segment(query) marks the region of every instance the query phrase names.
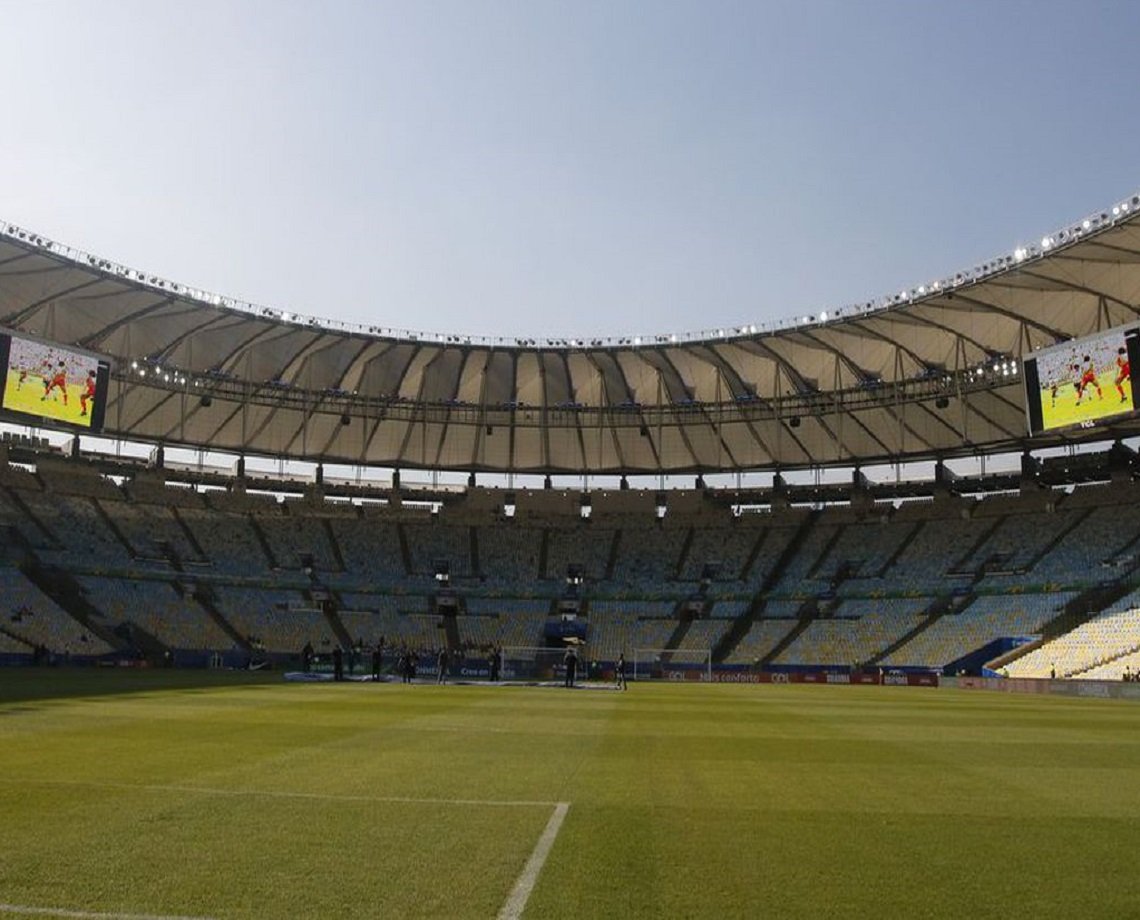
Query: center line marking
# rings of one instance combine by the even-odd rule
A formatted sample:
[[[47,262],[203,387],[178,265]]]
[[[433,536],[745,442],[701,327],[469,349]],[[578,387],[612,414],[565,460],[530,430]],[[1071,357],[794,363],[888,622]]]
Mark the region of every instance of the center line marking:
[[[506,902],[498,915],[498,920],[520,920],[536,882],[564,820],[570,806],[569,802],[558,802],[554,811]]]

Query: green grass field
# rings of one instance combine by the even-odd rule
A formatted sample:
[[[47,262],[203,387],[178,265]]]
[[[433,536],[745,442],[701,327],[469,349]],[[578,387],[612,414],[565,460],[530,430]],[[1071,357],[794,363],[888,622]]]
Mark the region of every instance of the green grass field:
[[[503,911],[552,824],[557,833],[536,875],[523,917],[963,917],[993,912],[1010,917],[1136,916],[1136,832],[1140,824],[1140,707],[1134,703],[887,687],[636,685],[627,693],[528,688],[284,684],[278,676],[0,670],[0,915],[261,918],[306,917],[495,917]],[[559,802],[570,803],[560,826],[553,820]]]

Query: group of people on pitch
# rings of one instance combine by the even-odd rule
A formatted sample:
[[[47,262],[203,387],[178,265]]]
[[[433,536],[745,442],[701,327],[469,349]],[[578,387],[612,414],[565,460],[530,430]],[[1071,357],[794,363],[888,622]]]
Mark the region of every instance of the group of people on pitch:
[[[568,688],[574,687],[577,678],[578,662],[577,648],[573,645],[568,645],[563,657],[564,673],[564,686]],[[626,673],[626,664],[623,652],[616,661],[614,671],[614,683],[621,690],[627,690]]]

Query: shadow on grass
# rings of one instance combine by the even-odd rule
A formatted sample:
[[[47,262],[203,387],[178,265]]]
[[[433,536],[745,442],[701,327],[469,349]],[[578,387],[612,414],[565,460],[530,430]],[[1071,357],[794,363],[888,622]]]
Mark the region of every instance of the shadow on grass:
[[[200,669],[174,669],[154,670],[87,667],[0,667],[0,716],[20,711],[23,707],[10,704],[41,700],[92,697],[178,690],[197,690],[278,684],[282,681],[281,673],[269,671],[223,671]]]

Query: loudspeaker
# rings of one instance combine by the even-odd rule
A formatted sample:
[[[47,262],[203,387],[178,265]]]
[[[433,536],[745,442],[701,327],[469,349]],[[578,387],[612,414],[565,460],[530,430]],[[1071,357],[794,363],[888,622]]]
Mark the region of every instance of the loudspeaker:
[[[343,413],[340,418],[340,424],[343,426],[348,426],[351,422],[351,416],[347,413]]]
[[[945,409],[949,407],[949,399],[944,396],[936,399],[935,404],[936,408],[941,409]]]
[[[790,427],[794,428],[798,428],[801,424],[801,419],[797,416],[791,416],[789,423]]]
[[[200,398],[200,405],[203,407],[209,407],[212,403],[212,399],[210,395],[203,394]]]

